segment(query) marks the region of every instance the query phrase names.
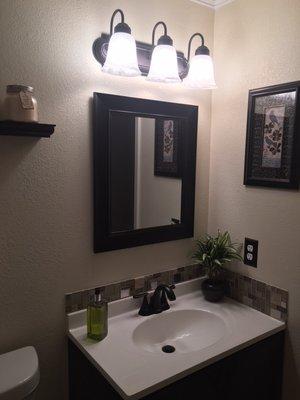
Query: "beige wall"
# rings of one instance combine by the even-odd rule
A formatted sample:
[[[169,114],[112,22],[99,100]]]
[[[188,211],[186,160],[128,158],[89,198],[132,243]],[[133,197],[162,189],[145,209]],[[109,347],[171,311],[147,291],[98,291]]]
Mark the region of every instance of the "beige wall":
[[[187,103],[199,105],[199,125],[196,197],[196,232],[207,230],[209,148],[210,138],[210,94],[193,92],[176,85],[167,86],[145,82],[144,78],[134,79],[109,76],[102,73],[92,54],[92,42],[104,31],[108,31],[111,14],[118,7],[123,8],[128,22],[136,38],[150,43],[152,28],[157,21],[164,20],[177,48],[186,52],[187,43],[191,34],[201,29],[209,46],[213,46],[213,10],[198,5],[188,0],[23,0],[0,0],[0,98],[3,98],[5,84],[22,83],[34,86],[39,103],[40,121],[58,124],[52,139],[35,140],[28,138],[0,137],[0,322],[0,353],[23,345],[32,344],[37,348],[41,360],[42,374],[40,399],[63,399],[65,346],[64,333],[64,293],[185,264],[192,240],[184,240],[94,255],[92,251],[92,163],[91,96],[94,91]]]
[[[242,241],[245,235],[259,240],[259,265],[257,270],[244,266],[236,266],[236,270],[289,290],[290,294],[290,302],[289,333],[285,374],[284,399],[295,400],[300,398],[300,247],[300,192],[243,186],[243,175],[248,89],[292,81],[300,79],[300,50],[299,46],[300,28],[300,0],[238,0],[218,10],[215,15],[215,38],[214,55],[218,88],[213,95],[213,107],[210,176],[209,228],[212,233],[218,229],[230,229],[233,237]]]

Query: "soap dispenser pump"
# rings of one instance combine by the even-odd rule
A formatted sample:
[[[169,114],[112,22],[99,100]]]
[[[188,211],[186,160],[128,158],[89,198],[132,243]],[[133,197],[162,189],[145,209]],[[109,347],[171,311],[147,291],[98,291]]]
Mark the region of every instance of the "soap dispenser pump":
[[[88,304],[87,311],[87,334],[88,338],[95,339],[93,340],[99,341],[103,340],[107,335],[108,331],[108,306],[106,301],[101,298],[101,294],[100,289],[96,288],[95,290],[94,299]]]

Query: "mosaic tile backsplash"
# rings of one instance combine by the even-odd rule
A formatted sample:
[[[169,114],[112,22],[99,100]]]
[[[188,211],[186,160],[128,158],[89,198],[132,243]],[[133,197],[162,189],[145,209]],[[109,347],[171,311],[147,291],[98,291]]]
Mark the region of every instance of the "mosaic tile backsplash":
[[[231,271],[226,270],[225,273],[227,285],[227,291],[226,295],[231,298],[251,307],[283,322],[287,322],[288,312],[288,292],[284,290],[254,279]]]
[[[168,285],[182,282],[197,278],[205,275],[202,267],[197,264],[189,265],[188,266],[170,270],[150,275],[140,277],[99,287],[102,298],[106,299],[109,302],[137,294],[155,289],[158,285],[163,283]],[[66,295],[66,312],[68,313],[80,310],[86,308],[90,300],[93,299],[95,288],[90,289],[72,293]]]
[[[287,322],[288,310],[288,292],[246,276],[231,271],[223,270],[227,284],[226,295],[231,298],[251,307],[281,321]],[[148,291],[153,290],[161,283],[168,284],[174,284],[205,276],[203,269],[199,264],[188,265],[188,266],[136,278],[99,287],[102,297],[109,302],[123,298],[129,297],[135,294]],[[96,288],[94,288],[72,293],[66,295],[66,313],[82,310],[86,308],[89,301],[93,299],[94,293]]]

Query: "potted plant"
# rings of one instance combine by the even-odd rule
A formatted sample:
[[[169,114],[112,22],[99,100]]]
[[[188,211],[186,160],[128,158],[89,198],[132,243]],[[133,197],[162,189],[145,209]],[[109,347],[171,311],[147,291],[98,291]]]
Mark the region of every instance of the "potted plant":
[[[240,246],[231,242],[230,234],[227,231],[222,234],[219,230],[217,236],[206,235],[205,237],[201,238],[196,241],[196,251],[193,253],[192,258],[198,261],[204,268],[208,278],[202,282],[202,289],[205,299],[211,302],[217,302],[221,300],[225,293],[225,281],[221,278],[222,274],[222,266],[226,263],[235,260],[243,261],[241,255],[239,254]]]

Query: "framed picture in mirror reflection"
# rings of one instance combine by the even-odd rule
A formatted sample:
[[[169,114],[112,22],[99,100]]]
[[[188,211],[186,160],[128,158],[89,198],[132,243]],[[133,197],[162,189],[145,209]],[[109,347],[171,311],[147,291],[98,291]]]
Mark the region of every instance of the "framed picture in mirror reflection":
[[[157,118],[155,122],[155,149],[154,174],[157,176],[173,177],[177,178],[181,177],[181,152],[182,148],[180,144],[181,138],[181,125],[180,120]]]

